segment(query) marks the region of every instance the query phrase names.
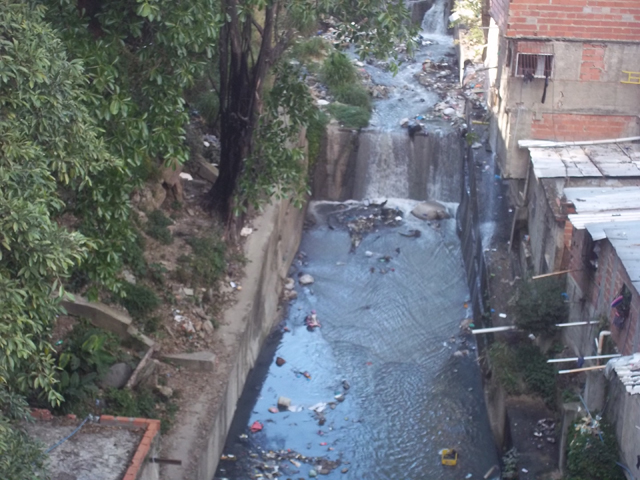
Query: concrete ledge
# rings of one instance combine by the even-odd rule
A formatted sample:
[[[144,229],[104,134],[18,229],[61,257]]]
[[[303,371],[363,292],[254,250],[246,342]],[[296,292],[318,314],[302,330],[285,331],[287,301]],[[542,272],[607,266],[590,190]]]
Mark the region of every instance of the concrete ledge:
[[[69,300],[62,301],[62,305],[66,310],[69,315],[86,318],[95,326],[114,333],[124,340],[135,340],[150,348],[156,345],[154,341],[139,331],[135,326],[131,325],[132,321],[131,317],[126,313],[115,309],[100,302],[91,302],[76,294],[73,301]]]
[[[214,353],[206,351],[201,351],[201,352],[177,354],[162,355],[162,359],[167,362],[176,365],[195,371],[204,371],[211,372],[215,370],[216,360],[216,356]]]

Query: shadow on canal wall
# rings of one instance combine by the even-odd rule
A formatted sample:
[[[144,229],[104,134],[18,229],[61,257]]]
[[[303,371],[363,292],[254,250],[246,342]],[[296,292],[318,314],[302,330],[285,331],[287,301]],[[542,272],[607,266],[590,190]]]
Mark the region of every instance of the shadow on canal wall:
[[[464,152],[460,134],[452,129],[432,127],[427,131],[410,137],[406,130],[388,131],[373,129],[358,131],[330,126],[324,138],[319,161],[315,168],[313,184],[314,199],[334,201],[358,200],[380,197],[383,191],[389,197],[423,200],[431,199],[446,202],[459,202],[462,191],[462,172]]]
[[[465,149],[460,174],[463,180],[463,186],[460,199],[460,204],[457,210],[457,231],[460,238],[465,271],[470,294],[469,298],[474,324],[480,328],[492,326],[489,302],[490,295],[489,272],[484,251],[489,245],[483,245],[483,235],[480,227],[483,220],[480,210],[480,206],[487,208],[486,199],[495,192],[484,192],[480,194],[474,162],[473,150],[465,143]],[[480,364],[482,372],[486,407],[496,447],[500,453],[511,443],[509,423],[506,406],[506,392],[502,386],[491,374],[487,359],[488,349],[493,341],[493,334],[477,335],[478,357],[485,358]],[[471,118],[467,117],[467,124],[471,126]]]

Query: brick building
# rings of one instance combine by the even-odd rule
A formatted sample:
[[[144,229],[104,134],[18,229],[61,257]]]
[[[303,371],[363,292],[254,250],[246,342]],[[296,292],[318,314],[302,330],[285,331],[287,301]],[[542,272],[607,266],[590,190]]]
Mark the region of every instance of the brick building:
[[[490,141],[497,156],[503,178],[521,180],[512,184],[511,195],[517,204],[517,191],[521,190],[529,162],[529,151],[518,148],[517,141],[525,139],[557,141],[587,141],[637,136],[640,132],[640,0],[487,0],[490,17],[486,63],[489,70],[489,99],[493,113]]]

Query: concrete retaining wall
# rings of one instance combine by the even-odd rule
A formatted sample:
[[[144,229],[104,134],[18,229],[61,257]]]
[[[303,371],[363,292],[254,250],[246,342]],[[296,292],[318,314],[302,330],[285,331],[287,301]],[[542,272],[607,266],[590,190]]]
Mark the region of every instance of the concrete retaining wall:
[[[279,300],[285,278],[299,246],[305,212],[292,206],[287,200],[267,207],[264,214],[252,221],[254,231],[247,239],[245,246],[245,255],[249,261],[245,268],[245,277],[242,281],[243,290],[238,295],[236,304],[227,311],[218,333],[225,343],[226,355],[219,355],[218,371],[225,370],[224,380],[220,382],[220,388],[211,392],[203,392],[199,398],[193,398],[189,410],[180,414],[184,416],[163,441],[163,455],[168,458],[183,459],[182,467],[164,467],[160,477],[164,480],[211,480],[215,473],[235,411],[237,402],[242,393],[248,373],[253,367],[264,341],[280,317]],[[217,393],[222,393],[221,399],[217,397]]]

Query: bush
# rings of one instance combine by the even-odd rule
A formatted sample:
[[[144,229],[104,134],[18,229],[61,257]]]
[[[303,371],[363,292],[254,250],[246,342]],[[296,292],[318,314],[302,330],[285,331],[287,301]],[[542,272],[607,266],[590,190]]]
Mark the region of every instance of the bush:
[[[568,480],[624,480],[625,478],[620,467],[616,465],[619,456],[616,439],[609,425],[601,422],[602,434],[602,441],[598,435],[576,431],[569,445],[567,456],[567,462]]]
[[[564,282],[554,276],[533,281],[521,282],[518,288],[517,295],[514,307],[516,317],[515,323],[518,328],[527,332],[549,336],[556,332],[555,324],[565,321],[568,315],[568,307],[562,294],[564,290]]]
[[[161,433],[166,433],[170,428],[173,422],[178,408],[176,404],[167,399],[155,394],[150,389],[141,389],[134,392],[127,389],[120,390],[112,388],[106,392],[106,406],[105,413],[110,415],[127,417],[157,419],[161,420]]]
[[[367,126],[369,122],[370,114],[368,110],[361,107],[357,107],[353,106],[335,103],[328,107],[329,112],[343,125],[348,128],[362,128]]]
[[[0,386],[0,479],[28,479],[47,478],[45,464],[47,457],[43,451],[44,445],[30,437],[22,428],[19,422],[28,422],[33,421],[27,402],[22,396],[9,392],[5,386]]]
[[[496,341],[491,346],[488,352],[491,362],[492,370],[496,378],[509,394],[516,395],[522,393],[523,389],[522,382],[516,367],[515,356],[514,352],[507,344]]]
[[[321,80],[331,89],[354,83],[358,80],[356,69],[347,56],[340,52],[334,51],[324,61],[321,71]]]
[[[550,408],[555,407],[556,393],[556,372],[553,366],[547,363],[547,358],[538,347],[532,344],[522,343],[516,347],[516,353],[515,357],[517,369],[521,372],[528,391],[541,397]]]
[[[65,401],[60,408],[63,412],[75,411],[81,413],[78,409],[83,409],[82,405],[93,398],[98,392],[97,382],[105,375],[109,368],[116,360],[116,353],[119,347],[119,342],[115,335],[94,327],[84,320],[75,326],[65,343],[65,347],[58,356],[57,366],[60,370],[56,373],[59,381],[56,385],[58,392],[64,396]]]
[[[207,237],[195,237],[186,241],[192,248],[193,255],[181,257],[179,260],[183,265],[183,275],[188,268],[191,285],[207,287],[214,285],[224,273],[226,266],[226,244],[218,237],[211,236]]]
[[[316,110],[316,114],[311,118],[306,131],[306,136],[308,143],[308,154],[311,167],[318,158],[320,151],[321,143],[326,131],[326,127],[329,121],[328,116],[320,110]]]
[[[292,48],[292,55],[296,58],[302,61],[312,58],[316,58],[321,56],[327,48],[327,45],[323,38],[316,36],[304,41],[296,43]]]
[[[350,105],[363,108],[371,112],[371,97],[367,91],[359,84],[349,84],[347,85],[339,86],[332,90],[336,100],[344,104]]]
[[[146,231],[148,235],[166,245],[173,243],[173,236],[167,227],[173,224],[173,221],[169,218],[160,210],[155,210],[148,215],[148,221]]]
[[[146,245],[146,241],[143,235],[136,230],[135,233],[134,240],[128,243],[125,247],[123,253],[123,263],[128,266],[136,277],[142,277],[146,275],[147,271],[147,262],[144,256],[144,249]]]
[[[128,282],[123,282],[123,292],[125,296],[119,297],[119,303],[127,309],[127,310],[134,319],[141,319],[147,316],[155,310],[161,303],[159,299],[153,291],[144,285],[132,284]]]

